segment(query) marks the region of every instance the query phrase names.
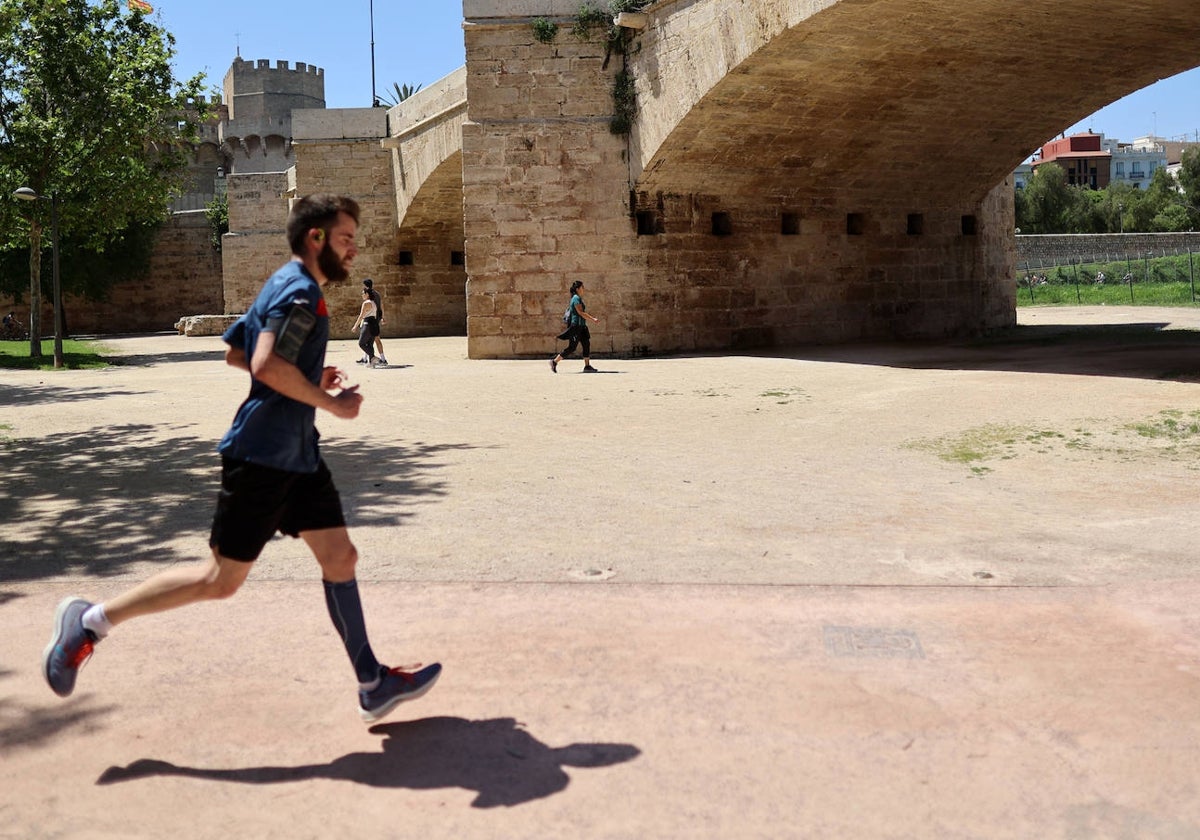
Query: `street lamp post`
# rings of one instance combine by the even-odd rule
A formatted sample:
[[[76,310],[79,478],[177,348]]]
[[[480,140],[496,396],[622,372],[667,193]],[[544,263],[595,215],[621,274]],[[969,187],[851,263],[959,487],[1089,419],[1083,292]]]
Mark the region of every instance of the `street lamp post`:
[[[51,208],[52,270],[54,321],[54,368],[60,368],[64,366],[62,341],[63,337],[62,310],[60,275],[60,260],[57,193],[52,193],[49,198],[40,195],[29,187],[21,187],[14,191],[13,196],[19,199],[30,201],[49,201]]]

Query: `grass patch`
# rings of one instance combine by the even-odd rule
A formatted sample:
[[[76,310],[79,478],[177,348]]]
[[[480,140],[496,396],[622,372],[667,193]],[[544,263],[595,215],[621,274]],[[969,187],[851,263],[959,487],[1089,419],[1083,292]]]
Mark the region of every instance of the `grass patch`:
[[[797,387],[774,389],[763,392],[758,396],[765,398],[775,399],[778,404],[785,405],[795,401],[806,401],[810,399],[809,395],[801,388]]]
[[[1039,306],[1111,305],[1174,306],[1198,306],[1197,302],[1193,300],[1190,282],[1174,282],[1172,283],[1134,284],[1132,294],[1129,286],[1117,284],[1100,286],[1068,283],[1059,284],[1053,283],[1035,287],[1032,291],[1027,287],[1018,288],[1017,303],[1020,307]]]
[[[1122,305],[1191,306],[1200,305],[1200,289],[1196,288],[1199,265],[1194,254],[1165,255],[1156,257],[1129,252],[1118,258],[1114,255],[1094,255],[1092,259],[1058,265],[1042,266],[1026,263],[1016,279],[1018,306],[1041,305]]]
[[[1098,418],[1087,421],[1099,427],[1099,431],[1081,426],[1074,427],[1069,434],[1042,428],[992,424],[937,438],[912,441],[903,444],[903,448],[931,453],[944,462],[967,466],[973,475],[982,476],[992,470],[985,462],[1011,459],[1023,454],[1053,455],[1071,453],[1076,457],[1132,459],[1151,457],[1191,461],[1200,450],[1200,410],[1167,409],[1144,421],[1110,426]]]
[[[1144,438],[1180,443],[1196,441],[1200,436],[1200,411],[1185,412],[1178,410],[1164,410],[1150,420],[1128,425],[1127,428]]]
[[[1015,457],[1017,443],[1028,439],[1031,430],[1016,426],[996,424],[989,424],[958,434],[932,439],[916,441],[905,444],[905,448],[932,453],[941,460],[969,466],[973,474],[980,475],[990,471],[989,467],[983,466],[980,462],[1002,458]]]
[[[53,340],[42,340],[41,345],[43,355],[39,360],[30,356],[30,345],[28,341],[0,341],[0,369],[35,370],[54,370]],[[86,369],[107,367],[109,363],[103,354],[109,352],[100,344],[93,341],[71,340],[63,340],[63,357],[64,367],[70,369]]]

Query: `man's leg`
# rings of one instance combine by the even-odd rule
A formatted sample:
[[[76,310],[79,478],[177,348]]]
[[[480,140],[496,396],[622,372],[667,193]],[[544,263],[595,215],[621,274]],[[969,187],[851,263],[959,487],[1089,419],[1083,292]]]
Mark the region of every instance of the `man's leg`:
[[[355,577],[357,551],[350,540],[345,526],[325,529],[304,531],[300,533],[321,566],[327,606],[331,618],[345,646],[361,686],[378,685],[381,667],[369,644],[361,602]]]
[[[212,558],[187,566],[165,570],[101,605],[110,625],[115,626],[134,617],[165,611],[201,601],[228,598],[235,594],[247,578],[254,563],[223,557],[214,549]]]
[[[402,702],[420,697],[430,689],[440,674],[442,665],[435,663],[411,674],[397,668],[387,668],[378,662],[369,644],[355,573],[358,555],[345,526],[299,532],[321,566],[327,606],[332,620],[342,639],[359,681],[359,710],[364,722],[374,722],[387,714]]]
[[[229,597],[235,593],[247,577],[252,564],[223,557],[214,551],[212,558],[184,567],[167,569],[107,602],[98,605],[76,597],[63,600],[56,611],[54,633],[43,655],[43,674],[56,694],[65,698],[73,692],[79,669],[91,655],[94,645],[106,636],[111,627],[137,616],[160,612],[200,601]]]

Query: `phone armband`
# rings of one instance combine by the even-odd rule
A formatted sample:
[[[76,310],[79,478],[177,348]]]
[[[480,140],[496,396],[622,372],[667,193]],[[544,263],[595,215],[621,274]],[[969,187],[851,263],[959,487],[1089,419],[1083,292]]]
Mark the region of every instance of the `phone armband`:
[[[302,347],[305,342],[312,333],[317,321],[317,316],[306,307],[300,304],[294,304],[277,331],[274,347],[274,352],[282,358],[292,364],[296,364]]]

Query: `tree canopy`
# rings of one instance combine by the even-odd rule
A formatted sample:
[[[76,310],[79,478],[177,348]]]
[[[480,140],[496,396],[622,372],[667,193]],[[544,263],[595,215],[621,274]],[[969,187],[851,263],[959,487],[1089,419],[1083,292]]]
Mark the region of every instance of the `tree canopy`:
[[[180,192],[197,130],[206,113],[196,105],[203,81],[202,73],[181,84],[174,77],[170,62],[174,54],[174,37],[141,12],[123,10],[117,0],[0,0],[0,221],[0,250],[23,249],[30,255],[28,285],[31,298],[39,298],[40,255],[50,224],[49,202],[20,202],[9,198],[17,187],[29,187],[41,196],[55,197],[64,256],[62,278],[65,291],[104,284],[94,271],[80,271],[81,253],[101,254],[125,247],[130,234],[138,241],[133,250],[145,252],[144,232],[167,217],[169,201]],[[0,291],[19,295],[25,280],[5,271],[0,277]]]
[[[1200,227],[1200,149],[1194,148],[1185,151],[1178,181],[1164,168],[1155,169],[1147,189],[1139,190],[1124,182],[1114,182],[1103,190],[1094,190],[1068,185],[1063,168],[1052,161],[1041,164],[1023,189],[1016,192],[1016,224],[1023,234],[1069,233],[1164,232],[1194,230]]]

